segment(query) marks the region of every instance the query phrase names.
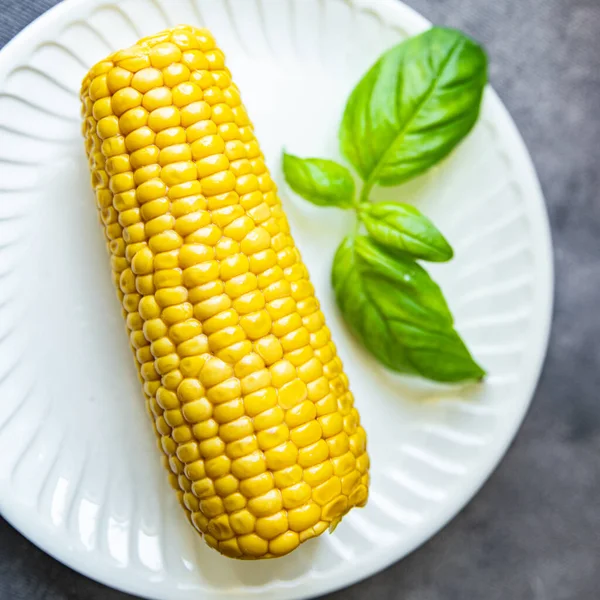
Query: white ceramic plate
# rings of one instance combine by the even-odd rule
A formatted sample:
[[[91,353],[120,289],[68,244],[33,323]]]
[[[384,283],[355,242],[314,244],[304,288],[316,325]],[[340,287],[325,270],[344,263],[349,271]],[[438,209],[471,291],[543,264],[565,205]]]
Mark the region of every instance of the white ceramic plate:
[[[256,596],[266,599],[306,598],[351,584],[400,559],[435,533],[466,504],[494,468],[513,437],[531,400],[547,344],[552,298],[551,246],[544,203],[530,159],[515,126],[494,92],[487,90],[482,118],[472,135],[443,165],[417,181],[385,195],[414,201],[439,224],[456,249],[456,260],[432,270],[446,293],[461,333],[490,374],[485,386],[460,389],[418,384],[385,371],[353,342],[335,310],[329,283],[330,260],[348,224],[341,212],[317,210],[282,191],[297,241],[308,265],[345,365],[367,430],[372,461],[372,491],[367,509],[352,511],[332,536],[326,534],[283,559],[254,563],[231,561],[206,548],[185,521],[159,465],[111,282],[80,135],[78,88],[87,68],[110,51],[133,43],[139,37],[181,22],[209,25],[225,50],[273,172],[280,179],[279,155],[283,145],[300,155],[337,156],[337,126],[346,97],[360,76],[385,48],[428,27],[428,22],[400,2],[387,0],[68,0],[43,16],[0,53],[0,508],[4,517],[41,548],[73,568],[108,585],[151,598],[204,600]]]

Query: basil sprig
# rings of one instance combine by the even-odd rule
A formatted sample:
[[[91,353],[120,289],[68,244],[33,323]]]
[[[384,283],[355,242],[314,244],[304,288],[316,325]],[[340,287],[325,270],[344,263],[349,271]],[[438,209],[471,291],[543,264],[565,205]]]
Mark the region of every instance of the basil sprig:
[[[347,236],[338,248],[333,265],[332,280],[337,302],[350,328],[361,341],[384,365],[398,372],[419,375],[435,381],[452,382],[482,378],[485,373],[473,359],[465,345],[453,327],[453,319],[440,289],[423,268],[408,256],[400,254],[392,254],[376,244],[370,237],[360,236]]]
[[[381,245],[391,250],[397,250],[421,259],[433,262],[445,262],[453,258],[453,249],[433,223],[413,206],[402,203],[383,202],[372,204],[366,204],[360,207],[359,218],[372,238]]]
[[[355,195],[355,185],[353,177],[347,168],[333,161],[324,159],[302,159],[284,152],[283,157],[283,169],[286,180],[292,189],[299,195],[316,205],[326,207],[352,208]]]
[[[487,78],[487,60],[484,51],[473,41],[455,30],[434,28],[387,51],[366,74],[353,91],[346,106],[340,131],[341,150],[365,182],[363,197],[367,197],[370,190],[377,183],[383,186],[398,185],[425,171],[443,159],[469,132],[477,121],[483,91]]]
[[[369,203],[370,195],[375,184],[385,187],[400,184],[424,172],[446,157],[466,136],[477,121],[487,77],[487,58],[482,48],[459,31],[441,28],[434,28],[396,46],[383,55],[356,86],[347,103],[339,132],[341,151],[364,183],[357,198],[354,180],[347,168],[333,161],[315,158],[303,159],[284,153],[283,167],[286,180],[295,192],[316,205],[356,210],[357,219],[355,234],[346,237],[339,246],[333,262],[332,281],[337,303],[347,324],[364,346],[388,368],[442,382],[456,382],[482,379],[486,373],[476,362],[455,329],[452,315],[440,289],[417,260],[444,262],[452,258],[453,252],[449,243],[431,221],[413,206],[399,202]]]

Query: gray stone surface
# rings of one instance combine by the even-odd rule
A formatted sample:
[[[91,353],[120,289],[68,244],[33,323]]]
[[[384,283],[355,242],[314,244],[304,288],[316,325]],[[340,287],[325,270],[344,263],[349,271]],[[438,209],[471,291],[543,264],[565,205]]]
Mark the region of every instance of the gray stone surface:
[[[600,0],[410,0],[410,4],[435,22],[461,28],[483,42],[491,55],[491,80],[514,117],[533,156],[546,196],[553,228],[557,278],[555,320],[548,359],[530,414],[506,458],[478,496],[452,523],[414,554],[379,574],[344,591],[326,597],[330,600],[594,600],[600,597],[600,325],[598,314],[600,293]],[[0,519],[0,600],[120,600],[130,597],[95,583],[52,560]],[[56,0],[0,0],[0,47],[44,10],[55,4]]]

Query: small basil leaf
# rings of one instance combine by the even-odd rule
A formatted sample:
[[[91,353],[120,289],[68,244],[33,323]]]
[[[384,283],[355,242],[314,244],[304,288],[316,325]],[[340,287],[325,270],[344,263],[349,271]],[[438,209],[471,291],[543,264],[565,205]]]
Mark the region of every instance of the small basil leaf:
[[[439,287],[422,267],[409,257],[387,252],[380,246],[364,235],[355,238],[354,249],[360,269],[364,277],[380,281],[382,286],[389,285],[394,286],[390,293],[375,300],[389,313],[416,322],[427,320],[433,323],[439,323],[443,326],[452,326],[453,318],[442,293]]]
[[[453,256],[453,251],[451,246],[432,222],[413,206],[402,203],[377,203],[367,205],[361,208],[359,215],[367,230],[373,239],[381,245],[389,249],[404,252],[418,258],[434,262],[444,262],[450,260]]]
[[[340,130],[341,151],[368,184],[367,189],[378,183],[383,186],[397,185],[423,172],[444,158],[469,132],[478,118],[483,91],[487,80],[487,59],[482,47],[456,30],[433,28],[426,32],[401,43],[384,54],[359,83],[348,100]]]
[[[332,273],[332,280],[337,302],[344,318],[353,332],[368,350],[386,366],[398,372],[419,375],[439,382],[455,382],[481,379],[486,373],[474,360],[453,326],[453,320],[439,288],[424,270],[407,256],[392,255],[364,236],[353,238],[349,236],[344,239],[335,256]]]
[[[304,159],[283,152],[283,169],[285,178],[292,190],[315,205],[328,207],[349,208],[353,207],[355,188],[354,180],[348,169],[331,160],[311,158]]]

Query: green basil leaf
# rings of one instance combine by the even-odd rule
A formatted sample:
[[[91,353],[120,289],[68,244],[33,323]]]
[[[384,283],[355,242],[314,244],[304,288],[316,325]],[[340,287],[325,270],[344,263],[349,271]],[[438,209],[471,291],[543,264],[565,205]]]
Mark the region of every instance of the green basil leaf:
[[[348,237],[344,239],[335,256],[332,273],[332,281],[338,305],[348,325],[365,347],[386,366],[398,372],[419,375],[439,382],[455,382],[481,379],[486,373],[474,360],[453,326],[453,318],[438,286],[422,268],[409,257],[398,254],[391,255],[366,236]]]
[[[445,238],[432,222],[413,206],[403,203],[377,203],[361,206],[359,214],[360,218],[370,235],[376,242],[390,250],[400,251],[421,259],[436,262],[444,262],[450,260],[453,256],[452,248]]]
[[[316,205],[328,207],[351,208],[354,202],[355,188],[355,183],[348,169],[331,160],[312,158],[304,159],[283,152],[283,168],[285,179],[294,192]]]
[[[478,44],[458,31],[441,28],[432,28],[426,32],[401,43],[384,54],[359,83],[348,100],[340,130],[341,151],[367,183],[366,192],[376,183],[385,186],[397,185],[425,171],[445,157],[470,131],[478,118],[483,91],[487,80],[487,59],[484,51]]]

